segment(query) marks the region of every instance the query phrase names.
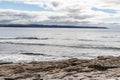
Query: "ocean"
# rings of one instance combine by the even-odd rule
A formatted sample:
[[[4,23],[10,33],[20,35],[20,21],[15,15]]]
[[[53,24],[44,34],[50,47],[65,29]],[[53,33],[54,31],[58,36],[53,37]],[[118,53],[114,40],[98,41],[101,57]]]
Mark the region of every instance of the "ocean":
[[[7,28],[1,27],[0,30],[0,61],[9,62],[22,62],[41,61],[51,61],[67,59],[73,58],[86,59],[90,59],[94,58],[98,56],[120,56],[120,29],[81,29],[69,28],[71,29],[65,28],[14,28]]]

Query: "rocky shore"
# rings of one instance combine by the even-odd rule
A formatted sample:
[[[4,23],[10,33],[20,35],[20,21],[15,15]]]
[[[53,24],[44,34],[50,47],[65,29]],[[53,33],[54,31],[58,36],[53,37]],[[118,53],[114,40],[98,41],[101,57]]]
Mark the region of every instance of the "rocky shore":
[[[39,62],[21,63],[9,63],[11,62],[6,63],[1,62],[0,65],[0,80],[120,80],[120,55],[119,57],[107,56],[109,57],[101,56],[100,56],[94,59],[86,60],[88,59],[84,60],[74,58],[72,59],[60,61],[51,61]]]

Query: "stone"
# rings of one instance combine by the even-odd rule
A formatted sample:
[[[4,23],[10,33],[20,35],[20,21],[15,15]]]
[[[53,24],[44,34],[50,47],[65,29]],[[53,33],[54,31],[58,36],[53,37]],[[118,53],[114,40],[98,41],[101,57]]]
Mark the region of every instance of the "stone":
[[[25,72],[24,68],[22,67],[18,67],[14,69],[14,72],[15,74]]]
[[[4,78],[4,80],[16,80],[13,78]]]

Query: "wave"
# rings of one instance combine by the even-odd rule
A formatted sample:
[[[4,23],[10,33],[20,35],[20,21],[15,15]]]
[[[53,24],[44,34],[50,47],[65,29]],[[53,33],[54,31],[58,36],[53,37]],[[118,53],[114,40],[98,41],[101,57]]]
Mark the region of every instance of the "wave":
[[[15,39],[23,39],[36,40],[43,40],[52,39],[54,38],[50,38],[42,37],[44,38],[32,37],[17,37],[13,38],[0,38],[0,40],[4,40]],[[64,40],[71,40],[84,41],[96,41],[98,40],[85,39],[61,39]]]
[[[44,54],[36,53],[20,53],[20,54],[32,56],[49,56],[50,58],[51,55]]]
[[[38,39],[40,38],[34,37],[17,37],[14,39]]]
[[[47,44],[43,44],[33,43],[22,43],[10,42],[0,42],[2,44],[11,44],[24,45],[45,45]]]
[[[98,40],[86,39],[71,39],[67,38],[65,39],[61,39],[64,40],[72,40],[83,41],[96,41]]]
[[[77,48],[90,49],[95,49],[108,50],[120,50],[120,48],[118,47],[105,46],[95,45],[85,45],[87,44],[83,45],[85,44],[78,46],[68,46],[70,47]]]
[[[0,38],[0,39],[4,40],[5,39],[5,40],[10,39],[23,39],[36,40],[46,40],[51,38],[44,38],[32,37],[15,37],[17,38]]]
[[[101,38],[117,38],[114,36],[101,36]]]
[[[95,45],[86,44],[76,45],[71,46],[73,45],[66,45],[52,44],[46,44],[42,43],[44,44],[40,43],[21,43],[7,42],[0,42],[2,44],[11,44],[24,45],[34,45],[47,46],[61,47],[75,48],[88,49],[94,49],[107,50],[120,50],[120,48],[118,47],[105,46]]]
[[[97,41],[97,40],[85,39],[77,39],[80,41]]]

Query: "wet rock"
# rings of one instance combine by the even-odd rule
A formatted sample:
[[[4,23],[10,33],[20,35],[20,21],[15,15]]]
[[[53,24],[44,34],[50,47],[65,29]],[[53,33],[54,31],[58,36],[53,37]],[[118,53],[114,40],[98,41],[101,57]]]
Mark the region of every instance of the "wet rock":
[[[16,80],[13,78],[4,78],[4,80]]]
[[[120,57],[110,57],[112,56],[108,57],[104,57],[100,56],[101,57],[97,57],[97,59],[94,59],[88,67],[91,68],[97,69],[98,70],[106,70],[112,68],[120,68]]]
[[[15,76],[15,79],[24,79],[33,77],[35,75],[28,73],[24,73],[26,74],[22,74]]]
[[[35,80],[45,80],[43,79],[32,79]]]
[[[32,67],[28,68],[30,67],[26,68],[27,71],[34,72],[40,72],[44,71],[43,68],[38,68],[40,67],[34,68],[30,68]]]
[[[13,62],[0,62],[0,65],[9,64],[13,64]]]
[[[41,79],[41,75],[40,74],[36,74],[35,77],[36,78],[32,80],[42,80],[44,79]]]
[[[0,77],[5,76],[5,74],[0,72]]]
[[[95,71],[93,70],[95,69],[91,68],[85,67],[87,68],[82,68],[81,72],[90,72]]]
[[[82,67],[76,66],[70,66],[72,67],[68,67],[64,69],[64,71],[69,72],[76,71],[77,72],[81,72],[82,71]]]
[[[20,67],[15,68],[14,71],[15,74],[21,73],[25,72],[24,68],[19,66]]]
[[[56,62],[50,66],[53,66],[54,69],[61,69],[65,68],[69,66],[69,63],[62,61],[64,62]]]
[[[76,72],[64,72],[60,74],[54,74],[52,77],[52,79],[56,79],[54,80],[60,79],[61,80],[66,77],[70,76],[74,74],[76,74]]]
[[[99,56],[95,59],[100,60],[105,60],[115,58],[112,56],[106,56],[108,57],[104,56]]]
[[[75,62],[80,60],[76,58],[71,58],[73,59],[68,59],[68,62],[72,62],[70,63]]]

